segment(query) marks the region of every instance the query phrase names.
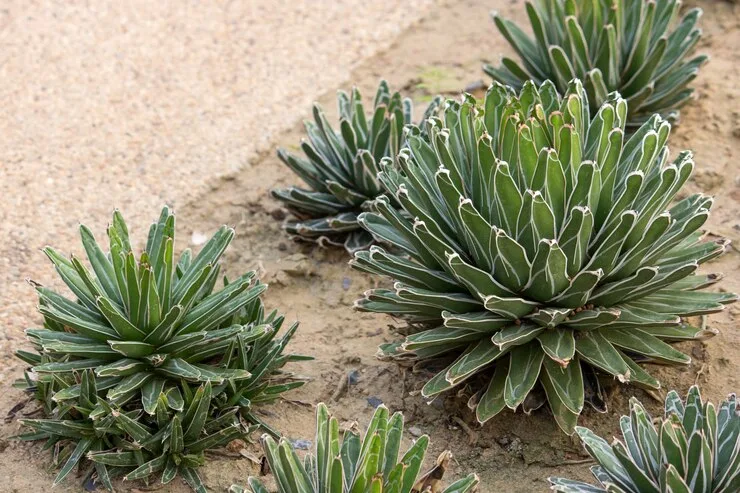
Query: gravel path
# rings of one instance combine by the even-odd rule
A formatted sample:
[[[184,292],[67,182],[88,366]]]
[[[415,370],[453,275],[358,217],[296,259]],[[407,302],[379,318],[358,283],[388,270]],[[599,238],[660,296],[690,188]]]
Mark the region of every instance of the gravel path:
[[[34,312],[35,297],[24,278],[50,283],[55,277],[39,248],[49,243],[65,252],[78,252],[77,224],[84,221],[100,236],[113,208],[120,208],[140,239],[163,203],[183,204],[212,178],[242,169],[274,139],[275,135],[309,114],[311,100],[343,83],[360,60],[389,45],[402,30],[428,11],[435,0],[330,1],[248,0],[222,2],[174,1],[83,2],[10,0],[0,11],[0,253],[0,359],[22,340],[22,330],[37,319]]]

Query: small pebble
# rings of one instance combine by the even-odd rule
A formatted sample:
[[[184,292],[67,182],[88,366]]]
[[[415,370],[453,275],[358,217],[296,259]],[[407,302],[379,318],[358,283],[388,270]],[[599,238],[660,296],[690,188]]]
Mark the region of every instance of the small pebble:
[[[348,375],[348,381],[349,385],[355,385],[359,382],[360,378],[360,373],[356,370],[352,370]]]
[[[351,279],[344,277],[342,282],[342,286],[344,290],[348,290],[350,288],[351,284]]]
[[[84,490],[90,492],[95,491],[97,490],[97,486],[95,483],[94,479],[90,476],[85,482],[83,486]]]
[[[422,436],[423,433],[420,428],[416,427],[417,426],[413,426],[409,428],[408,427],[408,432],[413,436],[418,438],[418,437]]]
[[[194,246],[199,246],[203,244],[208,240],[208,236],[202,233],[198,232],[193,232],[191,238],[191,244]]]
[[[472,93],[472,92],[480,90],[485,90],[487,87],[485,83],[481,80],[479,80],[469,84],[464,88],[464,92]]]
[[[300,450],[307,450],[311,448],[312,444],[313,443],[309,440],[299,439],[295,440],[292,440],[291,443],[294,448]]]
[[[382,400],[378,398],[373,396],[374,397],[368,397],[367,400],[368,403],[371,407],[376,408],[383,404]]]

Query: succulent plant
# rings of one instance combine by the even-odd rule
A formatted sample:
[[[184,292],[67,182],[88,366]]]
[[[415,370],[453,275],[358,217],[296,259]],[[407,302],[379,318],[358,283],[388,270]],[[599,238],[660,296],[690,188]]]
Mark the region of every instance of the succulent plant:
[[[710,402],[703,402],[698,387],[694,386],[690,388],[685,404],[674,390],[668,393],[665,403],[665,416],[656,423],[636,398],[630,399],[630,415],[621,417],[622,440],[616,439],[610,444],[587,428],[577,427],[577,432],[587,452],[598,464],[590,468],[599,486],[561,478],[550,478],[552,490],[564,493],[624,492],[629,493],[730,493],[740,491],[740,411],[735,394],[731,394],[717,408]]]
[[[450,101],[440,117],[426,121],[428,140],[411,134],[396,163],[382,162],[379,178],[405,211],[400,214],[384,196],[375,201],[375,212],[362,213],[358,222],[395,251],[376,246],[355,255],[353,267],[397,280],[392,289],[371,289],[355,305],[362,311],[386,313],[409,320],[406,340],[380,346],[380,356],[399,361],[442,362],[447,366],[424,385],[421,394],[428,399],[466,383],[475,391],[468,404],[482,424],[507,407],[529,412],[547,402],[561,428],[571,434],[585,402],[604,410],[599,374],[650,389],[661,385],[637,363],[687,364],[691,359],[666,342],[711,337],[716,331],[683,324],[680,317],[717,312],[737,298],[735,294],[700,291],[720,277],[694,274],[700,264],[722,254],[727,241],[704,242],[698,228],[708,219],[712,198],[696,194],[670,204],[694,167],[690,152],[682,152],[669,164],[666,143],[671,126],[656,114],[624,142],[627,102],[616,95],[590,119],[588,101],[582,84],[575,80],[561,100],[550,81],[538,88],[529,81],[518,95],[496,82],[488,89],[482,109],[469,94],[460,102]]]
[[[618,91],[629,105],[627,124],[632,130],[648,121],[655,112],[674,123],[678,120],[679,110],[691,97],[693,89],[688,86],[708,58],[705,54],[688,59],[701,36],[701,30],[696,27],[702,11],[697,8],[690,10],[676,23],[681,2],[677,0],[537,0],[526,4],[526,10],[535,37],[529,38],[516,24],[493,13],[493,19],[499,30],[521,58],[521,64],[505,56],[498,68],[487,64],[483,70],[497,81],[520,90],[526,80],[532,80],[539,84],[548,79],[554,82],[561,92],[565,91],[571,78],[583,79],[592,112],[596,112],[612,91]]]
[[[215,410],[211,403],[213,389],[209,381],[192,392],[185,392],[182,411],[171,413],[170,404],[165,396],[160,396],[155,419],[138,420],[136,414],[112,410],[110,411],[123,436],[116,440],[115,448],[92,452],[87,456],[97,468],[101,466],[112,467],[125,472],[124,480],[148,479],[151,475],[160,473],[161,483],[166,485],[179,475],[197,493],[208,492],[195,469],[205,463],[205,450],[226,446],[233,439],[246,437],[259,426],[244,427],[237,418],[238,406],[225,410]],[[183,385],[184,391],[190,389],[190,385]]]
[[[278,157],[305,182],[309,189],[294,187],[273,190],[272,195],[286,205],[298,219],[285,222],[285,229],[297,238],[325,244],[343,246],[351,253],[369,246],[373,238],[357,225],[357,215],[365,209],[365,204],[382,193],[382,188],[376,178],[378,170],[377,163],[384,157],[395,156],[402,145],[403,126],[411,122],[413,114],[412,101],[396,92],[391,93],[387,81],[381,81],[374,100],[372,112],[366,113],[359,90],[355,87],[350,95],[342,91],[338,93],[339,131],[333,129],[320,106],[316,103],[313,108],[314,122],[305,122],[308,140],[301,143],[304,158],[282,149],[278,149]],[[425,117],[431,114],[440,102],[436,97],[426,110]]]
[[[166,206],[157,223],[152,225],[145,251],[137,262],[131,247],[126,224],[117,211],[109,228],[110,254],[104,252],[87,227],[80,226],[82,241],[93,272],[75,257],[67,259],[50,247],[43,249],[64,282],[78,300],[74,301],[36,283],[39,299],[39,310],[44,317],[45,329],[27,329],[27,337],[39,353],[49,357],[50,362],[38,364],[24,352],[18,354],[33,365],[33,372],[46,379],[90,369],[106,381],[99,381],[100,389],[106,389],[110,404],[121,405],[134,398],[140,399],[146,412],[153,415],[160,395],[179,391],[178,384],[182,379],[195,384],[210,382],[215,384],[249,378],[249,371],[221,366],[220,359],[238,336],[266,330],[238,324],[221,326],[266,290],[266,285],[254,283],[255,272],[249,272],[219,291],[213,292],[220,268],[218,261],[234,235],[234,230],[223,226],[193,259],[188,250],[176,261],[173,253],[175,216]]]
[[[63,444],[71,453],[55,482],[60,482],[89,451],[98,480],[110,490],[108,466],[130,479],[143,478],[162,470],[162,482],[168,482],[179,472],[196,490],[205,491],[193,468],[203,462],[203,450],[224,444],[264,424],[253,414],[252,405],[273,400],[283,392],[305,383],[281,369],[287,362],[307,358],[283,353],[298,324],[294,324],[281,338],[276,337],[284,319],[274,312],[266,316],[259,295],[268,287],[256,281],[252,271],[214,291],[219,274],[219,260],[235,233],[223,226],[195,257],[187,249],[176,262],[174,250],[175,215],[165,206],[158,221],[151,227],[145,251],[137,261],[131,247],[127,226],[117,211],[109,228],[110,252],[104,252],[87,227],[81,226],[82,240],[92,271],[76,258],[66,259],[51,247],[44,250],[76,301],[33,282],[39,294],[39,309],[44,317],[44,327],[25,331],[36,352],[21,350],[16,355],[31,366],[17,386],[33,393],[42,404],[47,418],[23,421],[35,431],[20,436],[27,440],[46,438],[49,445]]]
[[[442,479],[451,456],[448,450],[441,454],[434,468],[424,475],[419,475],[430,439],[425,435],[419,438],[399,460],[399,456],[404,424],[403,416],[399,411],[391,416],[387,408],[381,405],[376,410],[363,438],[354,430],[347,430],[340,441],[338,420],[330,416],[327,407],[322,403],[317,408],[317,427],[314,452],[301,461],[290,443],[285,438],[277,442],[269,435],[263,435],[262,443],[269,466],[274,475],[279,493],[311,493],[316,492],[339,493],[347,492],[420,493],[426,492],[463,493],[475,491],[479,480],[475,474],[471,474],[442,490]],[[268,493],[267,489],[260,480],[254,477],[248,477],[248,489],[233,484],[229,490],[233,493]]]

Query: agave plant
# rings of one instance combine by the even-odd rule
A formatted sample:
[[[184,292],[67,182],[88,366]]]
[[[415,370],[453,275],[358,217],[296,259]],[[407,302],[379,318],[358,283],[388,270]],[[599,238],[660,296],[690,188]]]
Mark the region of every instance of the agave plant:
[[[173,251],[175,215],[165,206],[158,221],[152,225],[144,254],[136,261],[123,217],[117,211],[109,228],[110,251],[105,253],[88,228],[81,226],[82,240],[92,271],[76,258],[66,259],[51,247],[44,250],[75,297],[74,301],[34,282],[40,298],[39,309],[44,317],[44,327],[25,331],[36,352],[20,350],[16,355],[31,366],[17,386],[36,394],[49,418],[24,422],[36,431],[21,437],[25,439],[46,438],[50,446],[62,442],[73,450],[55,482],[60,482],[89,451],[97,464],[111,465],[134,480],[163,469],[162,481],[167,482],[180,470],[185,480],[203,490],[193,468],[202,462],[204,449],[219,446],[261,424],[252,411],[252,404],[276,399],[281,393],[304,383],[281,369],[288,361],[306,358],[282,353],[297,327],[295,323],[281,339],[276,337],[283,320],[274,312],[266,317],[259,295],[267,288],[250,272],[214,291],[220,268],[219,260],[235,233],[223,226],[195,257],[187,249],[176,262]],[[108,480],[96,464],[97,477],[109,488]],[[177,436],[178,425],[184,433]]]
[[[305,182],[309,189],[294,187],[273,190],[272,195],[286,204],[298,219],[285,222],[285,229],[297,238],[345,247],[350,253],[363,249],[371,244],[373,238],[357,225],[357,215],[365,209],[366,202],[373,199],[383,192],[376,178],[378,170],[377,163],[384,157],[395,156],[402,145],[403,126],[412,121],[413,109],[411,99],[402,98],[399,92],[391,93],[387,81],[381,81],[374,100],[372,112],[366,112],[359,90],[355,87],[350,95],[339,91],[338,104],[340,118],[339,131],[333,130],[320,106],[316,103],[313,108],[314,122],[305,123],[308,140],[300,143],[305,157],[295,155],[283,149],[278,149],[278,157]],[[435,98],[426,110],[425,117],[433,113],[440,100]]]
[[[627,125],[633,129],[648,121],[655,112],[673,123],[678,120],[679,110],[691,97],[693,90],[687,86],[697,75],[700,67],[709,59],[705,54],[688,59],[701,36],[701,31],[696,26],[701,14],[701,9],[690,9],[676,25],[676,20],[681,4],[679,0],[538,0],[525,4],[534,37],[530,38],[515,24],[493,13],[495,25],[521,58],[521,64],[509,58],[503,58],[500,67],[487,65],[483,68],[493,79],[518,89],[529,79],[539,84],[548,79],[554,82],[560,91],[565,91],[570,80],[577,77],[584,81],[591,109],[596,112],[612,91],[618,91],[629,103]]]
[[[552,490],[564,493],[622,492],[629,493],[728,493],[740,491],[740,411],[735,394],[731,394],[716,409],[712,403],[702,401],[698,387],[692,386],[684,403],[674,390],[666,397],[664,417],[656,424],[640,403],[633,397],[630,402],[630,415],[622,417],[619,424],[624,438],[609,443],[586,428],[578,427],[577,432],[587,452],[598,463],[590,469],[600,486],[561,478],[550,478]]]
[[[135,398],[140,399],[146,413],[154,414],[159,396],[171,392],[178,393],[181,379],[197,385],[207,382],[216,384],[249,378],[249,372],[243,369],[232,369],[220,364],[220,358],[239,336],[257,332],[257,328],[238,324],[222,327],[222,323],[230,319],[265,290],[266,285],[253,283],[255,272],[249,272],[219,291],[213,290],[220,269],[218,261],[234,235],[234,230],[223,226],[193,259],[188,250],[176,262],[173,251],[175,224],[175,215],[165,206],[157,223],[152,225],[145,251],[137,262],[132,250],[126,225],[120,213],[116,212],[109,228],[110,254],[104,252],[87,227],[81,225],[82,242],[92,269],[92,273],[78,258],[67,259],[49,246],[44,250],[64,282],[78,300],[74,301],[36,283],[39,296],[39,310],[45,319],[45,328],[26,330],[27,337],[39,353],[49,357],[52,361],[40,364],[26,353],[19,353],[20,357],[33,365],[33,372],[43,378],[63,377],[88,369],[94,369],[100,390],[107,390],[107,399],[116,406]]]
[[[122,412],[110,411],[124,436],[117,440],[115,449],[90,452],[88,457],[98,468],[102,466],[125,472],[124,480],[148,479],[153,474],[161,473],[161,484],[167,484],[179,475],[197,493],[207,493],[206,489],[195,469],[205,463],[205,450],[226,446],[233,439],[245,437],[258,427],[244,428],[237,418],[238,407],[234,407],[223,412],[214,412],[211,406],[212,388],[209,381],[194,392],[185,392],[184,411],[171,413],[166,397],[160,396],[157,408],[157,416],[148,423],[136,419],[136,415],[130,416]],[[183,389],[191,388],[186,385]]]
[[[666,342],[705,338],[716,333],[683,323],[679,317],[713,313],[737,298],[734,294],[699,291],[720,277],[695,274],[698,265],[723,253],[727,241],[704,242],[698,230],[708,218],[712,198],[694,194],[668,207],[694,167],[690,152],[682,152],[669,164],[666,143],[671,126],[656,114],[624,142],[627,102],[616,94],[589,120],[589,103],[582,84],[575,80],[561,100],[550,81],[539,87],[527,82],[519,95],[495,82],[486,94],[483,111],[469,95],[461,103],[449,102],[441,119],[431,119],[426,123],[429,142],[412,134],[396,165],[386,160],[379,178],[404,210],[402,215],[383,196],[375,202],[375,212],[360,215],[359,222],[376,237],[395,247],[396,252],[377,247],[355,254],[354,268],[396,279],[393,289],[370,289],[355,306],[362,311],[387,313],[410,320],[409,335],[404,341],[380,346],[381,357],[403,361],[447,360],[446,367],[425,384],[421,394],[429,399],[466,382],[476,391],[468,403],[482,424],[507,407],[528,412],[548,402],[561,429],[571,434],[585,401],[603,410],[598,373],[650,389],[659,389],[659,382],[636,363],[643,362],[686,364],[691,359]]]
[[[363,438],[354,430],[346,430],[340,442],[339,433],[339,424],[336,418],[330,416],[327,407],[322,403],[317,408],[317,427],[314,452],[301,461],[288,441],[282,438],[278,444],[270,435],[263,435],[262,443],[268,463],[275,477],[279,493],[311,493],[316,492],[339,493],[348,492],[417,493],[427,492],[462,493],[475,491],[479,480],[475,474],[471,474],[442,490],[442,479],[451,455],[448,450],[441,454],[435,467],[426,474],[419,475],[429,442],[428,435],[421,436],[398,461],[404,425],[403,416],[399,411],[391,416],[385,406],[378,406]],[[260,480],[249,476],[247,490],[237,484],[230,487],[231,493],[268,493],[267,489]]]

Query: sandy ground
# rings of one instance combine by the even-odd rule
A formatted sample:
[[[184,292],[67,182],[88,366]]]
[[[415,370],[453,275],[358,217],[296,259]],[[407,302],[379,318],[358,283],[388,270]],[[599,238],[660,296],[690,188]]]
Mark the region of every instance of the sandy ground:
[[[312,100],[348,78],[353,67],[390,43],[404,28],[426,12],[435,0],[296,2],[290,0],[81,2],[10,0],[0,6],[0,184],[0,289],[4,301],[0,310],[0,330],[10,338],[29,322],[35,298],[22,279],[42,277],[49,270],[36,252],[47,243],[66,251],[77,246],[76,226],[80,221],[98,228],[106,224],[114,207],[124,211],[132,224],[143,228],[164,201],[179,207],[206,190],[208,180],[243,169],[283,131],[299,121]]]
[[[374,358],[377,343],[394,339],[390,317],[354,313],[350,306],[359,293],[380,281],[349,270],[343,251],[326,251],[291,242],[280,229],[281,205],[269,197],[268,189],[298,182],[274,156],[275,146],[295,147],[302,135],[299,124],[279,134],[281,124],[290,126],[296,114],[308,117],[310,94],[328,90],[319,100],[327,110],[334,110],[334,91],[346,77],[370,95],[380,76],[405,89],[420,105],[434,92],[456,95],[461,88],[484,78],[479,65],[509,51],[486,15],[495,2],[509,17],[525,22],[521,2],[482,0],[442,0],[411,28],[405,31],[386,48],[347,72],[359,51],[369,51],[356,37],[387,41],[398,26],[385,26],[389,16],[401,17],[400,2],[391,2],[382,24],[387,34],[367,30],[379,13],[360,3],[330,7],[346,23],[360,22],[367,32],[344,31],[327,23],[311,57],[298,61],[272,54],[291,50],[283,36],[296,36],[286,24],[303,16],[304,27],[323,19],[315,10],[290,11],[275,31],[244,33],[242,21],[207,23],[193,11],[158,12],[159,25],[142,21],[141,9],[107,17],[121,39],[105,41],[100,26],[79,28],[77,14],[92,24],[93,15],[81,9],[66,19],[36,7],[33,15],[10,9],[19,16],[2,33],[16,57],[3,53],[0,71],[18,84],[0,89],[14,97],[3,108],[2,181],[3,205],[2,287],[3,305],[0,320],[4,334],[1,368],[5,387],[22,372],[22,365],[10,357],[10,350],[23,344],[22,328],[37,321],[30,291],[19,283],[25,276],[52,283],[54,275],[36,248],[48,242],[76,252],[75,227],[78,219],[92,224],[99,235],[115,203],[137,226],[132,234],[144,239],[144,224],[154,218],[162,201],[172,201],[178,209],[180,246],[226,222],[237,227],[237,236],[226,256],[226,269],[231,275],[258,268],[270,286],[265,302],[302,322],[293,348],[318,358],[293,368],[313,381],[287,397],[291,399],[263,409],[264,417],[291,438],[313,439],[313,404],[326,400],[340,420],[366,423],[373,412],[367,398],[375,398],[406,414],[408,426],[432,436],[431,458],[446,447],[456,454],[451,477],[477,470],[482,479],[482,493],[547,491],[546,477],[553,474],[588,479],[588,467],[580,445],[560,432],[545,410],[528,417],[508,412],[481,429],[456,395],[427,405],[412,393],[423,385],[425,375],[412,375]],[[689,147],[696,152],[697,171],[684,193],[701,191],[717,198],[707,230],[740,243],[740,86],[740,54],[740,8],[724,1],[684,1],[704,8],[702,49],[713,57],[697,81],[698,98],[684,113],[669,142],[674,154]],[[731,391],[740,391],[740,304],[708,319],[722,334],[706,343],[686,343],[680,348],[694,356],[691,366],[651,369],[667,386],[684,392],[694,382],[701,383],[705,395],[716,401]],[[20,429],[15,422],[0,426],[0,491],[46,491],[53,478],[46,453],[35,445],[20,444],[6,439]],[[632,394],[658,409],[641,390],[613,388],[607,415],[585,412],[580,422],[607,436],[613,434]],[[250,460],[216,457],[201,471],[209,488],[218,492],[256,472]],[[727,274],[718,289],[740,292],[740,255],[736,247],[705,270]],[[252,64],[266,66],[256,54],[271,58],[271,71],[284,64],[287,70],[276,71],[270,84],[251,85],[244,65],[246,52],[254,53]],[[51,25],[68,35],[61,39],[96,58],[83,66],[53,56],[67,51],[44,27]],[[65,70],[53,73],[19,55],[24,43],[33,46],[33,54],[62,65]],[[339,46],[354,53],[335,68],[316,58],[336,54]],[[359,382],[333,400],[338,385],[351,371],[359,371]],[[227,18],[281,19],[277,14],[250,9]],[[0,413],[23,399],[16,391],[0,394]],[[312,70],[314,63],[322,69],[300,87],[296,79]],[[73,479],[54,489],[63,492],[80,491]],[[143,33],[148,36],[148,49],[132,47]],[[218,61],[212,55],[211,39],[221,39]],[[31,26],[50,37],[28,40]],[[159,491],[187,491],[178,482]],[[120,485],[120,491],[135,491],[143,485]],[[150,61],[150,49],[160,54],[156,62]],[[173,37],[189,42],[187,51]],[[223,175],[200,186],[205,177]],[[259,46],[251,51],[246,36]],[[259,121],[259,142],[253,137]],[[145,74],[156,67],[157,77]],[[147,69],[135,71],[138,62]]]

